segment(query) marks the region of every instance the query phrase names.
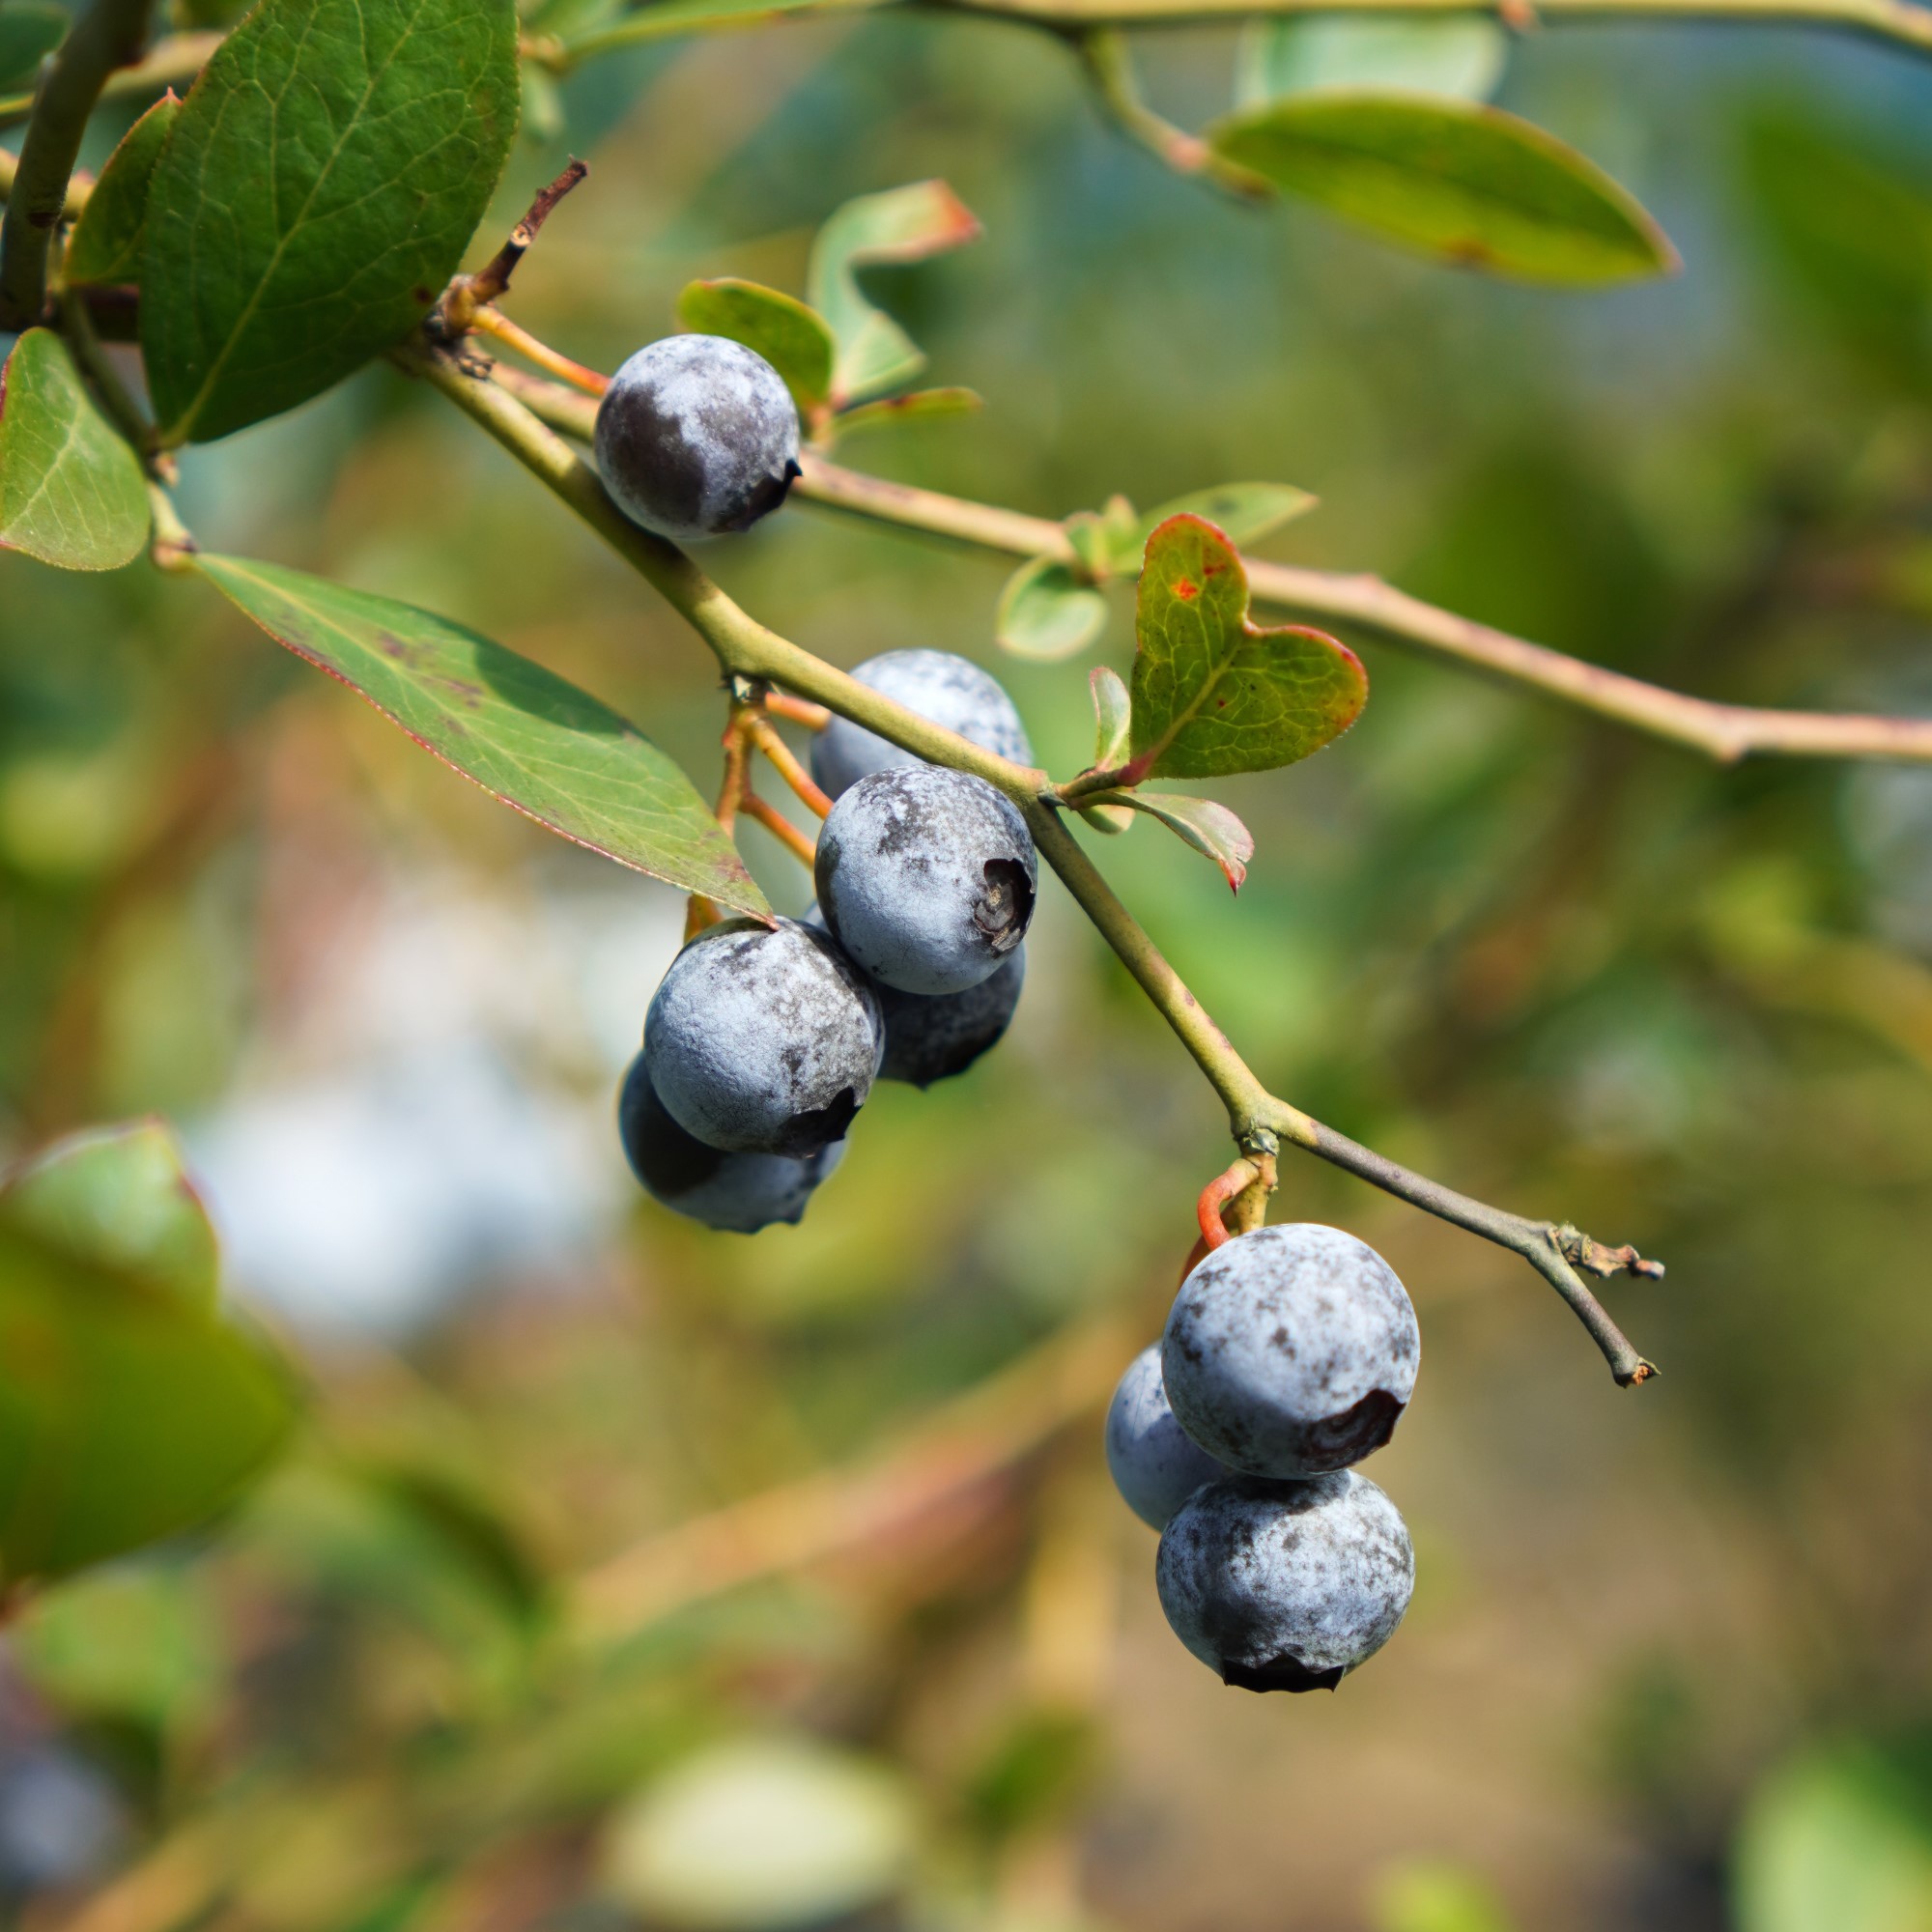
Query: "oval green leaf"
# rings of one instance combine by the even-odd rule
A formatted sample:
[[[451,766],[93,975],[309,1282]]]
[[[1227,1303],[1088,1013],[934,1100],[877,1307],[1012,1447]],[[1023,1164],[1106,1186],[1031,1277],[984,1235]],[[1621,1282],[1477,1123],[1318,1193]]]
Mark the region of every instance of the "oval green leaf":
[[[1023,564],[1008,581],[996,609],[995,631],[997,644],[1013,655],[1038,662],[1053,662],[1076,655],[1094,641],[1104,624],[1107,607],[1101,592],[1081,582],[1067,565],[1050,557],[1039,557]]]
[[[143,114],[114,150],[72,230],[62,269],[71,285],[131,284],[140,280],[148,197],[153,175],[182,104],[171,90]]]
[[[221,1509],[281,1446],[297,1406],[291,1377],[264,1346],[218,1315],[201,1274],[213,1236],[185,1237],[181,1216],[200,1212],[156,1194],[156,1144],[148,1129],[81,1138],[49,1151],[0,1191],[0,1580],[8,1585],[58,1577],[192,1527]]]
[[[675,314],[683,328],[736,340],[767,359],[785,382],[803,416],[823,407],[831,391],[836,347],[829,327],[814,310],[790,296],[743,279],[726,278],[692,282],[680,294]]]
[[[63,341],[49,329],[37,327],[21,334],[0,374],[0,548],[15,550],[59,568],[88,571],[117,570],[140,554],[148,539],[150,513],[143,472],[134,452],[100,412],[82,383]]]
[[[867,265],[917,262],[970,242],[981,233],[980,223],[944,181],[930,180],[848,201],[831,215],[815,238],[808,272],[808,295],[812,307],[826,320],[838,344],[833,399],[841,406],[903,386],[924,366],[925,357],[895,322],[870,302],[860,290],[855,271]]]
[[[1239,555],[1213,525],[1183,514],[1160,526],[1149,542],[1137,603],[1138,648],[1132,674],[1129,782],[1151,776],[1200,778],[1276,768],[1308,756],[1350,727],[1367,700],[1367,679],[1359,659],[1335,639],[1307,627],[1259,628],[1248,620],[1248,585]]]
[[[150,187],[141,311],[143,348],[157,421],[167,441],[208,440],[295,407],[347,376],[419,323],[456,267],[485,208],[515,133],[518,107],[517,27],[512,0],[264,0],[212,56],[184,104]]]
[[[82,1132],[56,1144],[8,1178],[6,1196],[10,1214],[47,1245],[81,1261],[113,1268],[177,1295],[185,1306],[210,1313],[218,1293],[218,1253],[214,1234],[171,1128],[157,1118]]]
[[[423,747],[500,800],[567,838],[679,888],[754,917],[769,917],[769,906],[712,812],[677,765],[617,714],[548,669],[463,627],[402,603],[266,563],[199,554],[194,566],[255,622],[299,656],[351,686]]]
[[[1337,15],[1257,18],[1243,31],[1236,61],[1236,101],[1244,108],[1318,88],[1391,89],[1470,99],[1490,99],[1500,82],[1510,49],[1510,35],[1498,20],[1475,14],[1438,17],[1386,17]]]
[[[1631,195],[1593,163],[1545,131],[1514,116],[1476,104],[1395,93],[1324,91],[1286,99],[1217,123],[1207,137],[1221,156],[1375,233],[1445,262],[1530,281],[1570,286],[1604,285],[1669,272],[1679,265],[1676,253],[1655,221]]]

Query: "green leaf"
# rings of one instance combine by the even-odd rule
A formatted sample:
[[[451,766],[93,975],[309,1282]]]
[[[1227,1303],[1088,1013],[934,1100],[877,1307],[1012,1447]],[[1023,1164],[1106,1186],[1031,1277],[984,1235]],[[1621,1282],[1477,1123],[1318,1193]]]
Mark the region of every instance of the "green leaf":
[[[1674,249],[1647,213],[1606,174],[1554,137],[1518,118],[1483,105],[1365,91],[1302,94],[1220,122],[1207,135],[1220,156],[1369,230],[1449,263],[1533,281],[1574,286],[1607,284],[1668,272],[1679,265]]]
[[[1189,846],[1215,861],[1234,891],[1238,892],[1255,849],[1253,837],[1236,813],[1213,801],[1185,795],[1147,792],[1137,788],[1098,792],[1082,803],[1087,811],[1131,810],[1149,814],[1175,831]]]
[[[824,406],[831,392],[836,346],[826,323],[816,312],[796,298],[749,281],[726,278],[693,282],[684,289],[677,301],[677,319],[686,329],[736,340],[764,357],[782,376],[802,414],[807,417]]]
[[[157,420],[167,441],[208,440],[298,406],[348,375],[419,323],[455,268],[485,208],[515,133],[518,105],[517,26],[512,0],[264,0],[213,54],[185,100],[151,184],[141,315],[143,349]]]
[[[143,114],[114,151],[89,197],[71,238],[63,265],[66,279],[72,285],[137,284],[141,272],[147,204],[153,175],[181,108],[179,99],[170,91]]]
[[[1106,601],[1099,591],[1082,582],[1068,565],[1047,556],[1027,561],[1009,579],[996,608],[996,641],[1014,655],[1039,662],[1054,662],[1075,655],[1094,641],[1105,622]]]
[[[1131,697],[1125,682],[1111,668],[1102,666],[1090,672],[1090,688],[1096,716],[1096,746],[1093,769],[1108,771],[1126,761],[1131,726]]]
[[[970,242],[981,233],[979,222],[945,182],[931,180],[849,201],[833,213],[815,239],[809,269],[808,293],[811,304],[827,322],[838,343],[833,400],[839,405],[890,391],[913,379],[926,359],[895,322],[867,300],[859,288],[855,270],[867,265],[916,262]]]
[[[170,1126],[156,1118],[79,1133],[61,1142],[8,1178],[6,1202],[14,1223],[31,1230],[45,1245],[81,1261],[116,1269],[180,1298],[185,1306],[207,1312],[214,1308],[218,1291],[218,1253],[213,1232]]]
[[[1337,15],[1254,19],[1244,31],[1236,57],[1236,101],[1249,107],[1318,88],[1373,88],[1475,99],[1490,99],[1500,82],[1510,50],[1510,35],[1497,20],[1479,14],[1441,17],[1385,18]]]
[[[855,434],[915,422],[975,413],[983,407],[983,400],[975,390],[960,386],[944,386],[915,391],[871,402],[843,411],[833,418],[829,430],[838,440]]]
[[[140,554],[148,539],[150,511],[140,461],[94,403],[60,338],[47,328],[36,327],[20,335],[0,375],[0,549],[14,549],[46,563],[71,570],[101,571],[120,568]]]
[[[90,1243],[44,1234],[53,1167],[66,1159],[99,1160],[99,1143],[87,1139],[51,1152],[0,1194],[0,1576],[8,1584],[57,1577],[192,1527],[217,1512],[282,1444],[295,1410],[294,1391],[286,1373],[263,1347],[163,1274],[113,1264],[112,1253],[143,1248],[137,1233],[154,1211],[135,1157],[128,1196],[134,1232]],[[71,1190],[94,1212],[108,1205],[99,1171]],[[160,1243],[159,1253],[177,1255],[178,1238]]]
[[[44,0],[6,0],[0,7],[0,94],[32,91],[42,60],[58,46],[68,30],[69,17],[65,10]]]
[[[769,916],[769,907],[714,815],[678,767],[617,714],[547,669],[461,626],[406,605],[270,564],[199,554],[194,566],[260,626],[299,656],[350,685],[434,754],[502,801],[563,836],[635,868],[754,917]]]
[[[1298,626],[1261,629],[1247,620],[1248,585],[1238,554],[1211,524],[1184,514],[1162,525],[1150,540],[1138,593],[1136,656],[1131,684],[1130,782],[1149,776],[1198,778],[1277,768],[1309,755],[1350,728],[1367,699],[1366,673],[1353,653],[1320,631]]]
[[[1160,525],[1176,515],[1196,515],[1215,525],[1235,547],[1248,546],[1314,508],[1319,499],[1310,493],[1289,485],[1263,482],[1227,484],[1196,492],[1171,501],[1144,517],[1135,528],[1132,560],[1137,565],[1149,538]]]

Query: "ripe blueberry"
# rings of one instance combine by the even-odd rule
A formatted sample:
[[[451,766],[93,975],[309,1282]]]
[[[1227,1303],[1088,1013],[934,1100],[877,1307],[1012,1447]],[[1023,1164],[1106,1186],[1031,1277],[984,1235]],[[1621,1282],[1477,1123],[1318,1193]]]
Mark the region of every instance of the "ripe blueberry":
[[[678,953],[652,1000],[646,1021],[643,1055],[651,1084],[671,1119],[704,1145],[728,1152],[783,1154],[802,1159],[841,1139],[870,1091],[883,1046],[883,1027],[873,991],[830,936],[789,920],[771,927],[735,918],[709,927]]]
[[[1156,1564],[1157,1590],[1167,1621],[1184,1645],[1228,1684],[1258,1691],[1330,1689],[1388,1641],[1404,1615],[1413,1588],[1414,1550],[1400,1513],[1378,1486],[1350,1470],[1292,1483],[1237,1476],[1201,1488],[1179,1509],[1162,1533]]]
[[[1413,1309],[1400,1281],[1372,1248],[1340,1230],[1311,1223],[1264,1227],[1234,1237],[1198,1264],[1176,1297],[1163,1339],[1163,1374],[1168,1396],[1179,1424],[1199,1445],[1235,1468],[1257,1476],[1297,1477],[1345,1468],[1387,1442],[1414,1388],[1421,1344]]]
[[[655,1094],[641,1052],[627,1073],[619,1097],[619,1127],[624,1150],[637,1178],[653,1198],[672,1211],[716,1230],[751,1235],[773,1223],[798,1224],[815,1188],[834,1171],[845,1150],[841,1140],[801,1159],[778,1154],[723,1152],[695,1139],[675,1122]]]
[[[1024,939],[1034,906],[1037,868],[1032,841],[1018,811],[984,781],[949,769],[921,765],[870,774],[841,795],[820,832],[815,868],[819,900],[828,925],[854,961],[875,980],[900,992],[931,996],[958,993],[989,978]]]
[[[1015,708],[1002,686],[981,668],[962,657],[927,648],[888,652],[859,665],[852,673],[855,679],[908,709],[1015,763],[1032,764],[1032,749]],[[811,772],[819,786],[835,799],[869,773],[923,763],[913,754],[849,720],[836,717],[811,744]]]
[[[1203,1485],[1228,1477],[1233,1472],[1187,1437],[1174,1417],[1162,1382],[1159,1343],[1151,1345],[1129,1365],[1117,1387],[1105,1421],[1106,1461],[1119,1492],[1136,1515],[1159,1531],[1193,1492]]]
[[[726,338],[690,333],[665,338],[639,351],[619,368],[597,412],[594,441],[598,467],[614,500],[630,520],[667,538],[689,540],[744,530],[782,502],[798,468],[799,425],[795,405],[779,372],[753,351]]]

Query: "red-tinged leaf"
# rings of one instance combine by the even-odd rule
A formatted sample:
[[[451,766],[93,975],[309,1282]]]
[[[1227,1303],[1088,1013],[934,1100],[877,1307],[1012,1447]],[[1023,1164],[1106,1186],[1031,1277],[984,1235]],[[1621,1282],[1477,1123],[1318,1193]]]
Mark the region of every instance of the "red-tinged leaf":
[[[1195,850],[1215,861],[1234,891],[1238,892],[1255,850],[1254,838],[1236,813],[1211,800],[1183,795],[1147,792],[1137,789],[1101,792],[1081,803],[1086,811],[1115,811],[1125,808],[1156,818]]]
[[[1248,619],[1249,587],[1239,555],[1218,528],[1199,517],[1180,514],[1161,526],[1149,540],[1139,590],[1128,767],[1133,782],[1148,777],[1201,778],[1277,768],[1308,756],[1350,727],[1367,700],[1367,675],[1353,652],[1321,632],[1300,626],[1262,629]]]
[[[718,821],[680,768],[619,715],[545,668],[463,627],[407,605],[272,565],[201,554],[193,565],[257,624],[298,655],[348,684],[433,753],[502,801],[568,838],[677,887],[755,917],[770,918],[769,907]]]

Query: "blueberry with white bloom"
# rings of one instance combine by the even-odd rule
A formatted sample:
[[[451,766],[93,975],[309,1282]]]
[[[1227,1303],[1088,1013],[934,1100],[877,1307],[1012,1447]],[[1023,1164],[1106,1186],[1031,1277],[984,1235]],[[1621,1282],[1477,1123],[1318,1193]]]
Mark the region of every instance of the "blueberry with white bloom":
[[[1032,765],[1034,754],[1010,696],[992,676],[964,657],[920,647],[888,652],[864,662],[851,672],[855,679],[909,710],[1016,764]],[[835,800],[863,777],[878,771],[921,764],[923,760],[850,720],[837,717],[812,740],[811,770],[815,781]]]
[[[1160,1344],[1151,1344],[1128,1367],[1118,1385],[1107,1414],[1104,1436],[1106,1460],[1118,1491],[1135,1514],[1159,1531],[1197,1489],[1234,1473],[1187,1437],[1173,1415],[1162,1382]]]
[[[1156,1584],[1163,1611],[1180,1642],[1230,1685],[1257,1691],[1331,1689],[1386,1643],[1406,1612],[1414,1583],[1414,1549],[1401,1516],[1379,1488],[1351,1470],[1298,1482],[1235,1477],[1200,1488],[1179,1509],[1163,1531],[1156,1563]]]
[[[727,338],[686,333],[662,339],[636,353],[619,368],[598,409],[593,439],[598,467],[613,499],[630,520],[659,535],[684,542],[744,530],[782,502],[799,469],[799,421],[792,396],[775,368],[753,351]]]
[[[1237,1470],[1265,1477],[1299,1477],[1348,1467],[1388,1441],[1414,1389],[1421,1341],[1412,1305],[1399,1279],[1375,1251],[1344,1231],[1314,1224],[1267,1226],[1235,1236],[1205,1258],[1181,1284],[1163,1339],[1163,1374],[1168,1398],[1181,1426],[1202,1448]]]

